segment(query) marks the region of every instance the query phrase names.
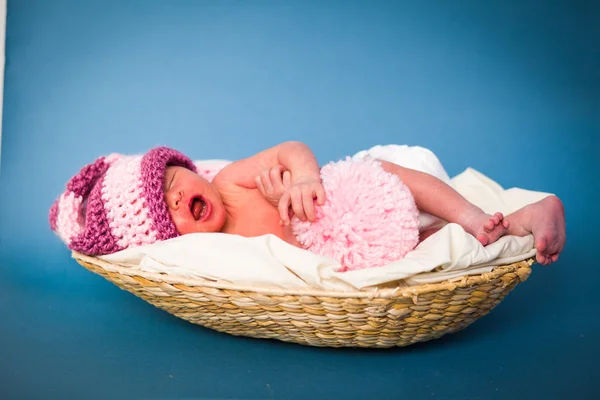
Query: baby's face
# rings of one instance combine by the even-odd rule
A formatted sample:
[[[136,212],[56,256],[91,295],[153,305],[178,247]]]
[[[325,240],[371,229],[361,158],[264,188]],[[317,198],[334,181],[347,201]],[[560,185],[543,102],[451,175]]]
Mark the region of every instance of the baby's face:
[[[172,219],[178,231],[182,235],[190,233],[209,232],[220,232],[226,220],[226,213],[219,193],[211,183],[197,174],[183,167],[171,166],[166,169],[164,187],[165,198]]]

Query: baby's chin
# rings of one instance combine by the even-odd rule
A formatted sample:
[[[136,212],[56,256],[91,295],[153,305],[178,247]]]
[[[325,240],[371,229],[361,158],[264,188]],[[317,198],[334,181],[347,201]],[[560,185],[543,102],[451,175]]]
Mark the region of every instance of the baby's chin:
[[[227,215],[224,206],[221,204],[217,205],[219,206],[213,208],[213,214],[210,222],[214,224],[212,227],[212,232],[220,232],[223,228],[225,224]]]

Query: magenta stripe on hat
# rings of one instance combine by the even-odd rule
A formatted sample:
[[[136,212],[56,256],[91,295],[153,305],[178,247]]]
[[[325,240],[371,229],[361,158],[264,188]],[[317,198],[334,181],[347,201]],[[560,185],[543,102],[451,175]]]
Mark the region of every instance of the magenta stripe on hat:
[[[171,219],[166,202],[165,203],[163,188],[165,172],[167,166],[180,166],[189,169],[194,172],[198,172],[192,160],[176,150],[165,147],[159,147],[150,151],[142,158],[141,165],[141,177],[143,184],[143,194],[147,202],[149,210],[149,215],[152,220],[153,227],[158,233],[158,240],[167,240],[179,236],[175,226]]]
[[[67,190],[73,192],[78,196],[84,197],[88,194],[98,178],[102,176],[105,173],[109,166],[104,157],[99,157],[94,163],[87,165],[81,169],[81,171],[70,180],[67,185]]]
[[[49,220],[50,226],[53,231],[56,231],[56,226],[58,214],[58,205],[59,201],[55,200],[51,207],[49,215]]]
[[[86,219],[84,232],[77,237],[73,238],[69,247],[73,250],[86,254],[103,255],[114,253],[123,249],[117,243],[117,239],[112,235],[108,220],[106,211],[101,197],[101,192],[103,184],[103,180],[97,182],[91,192],[86,206],[85,219]]]

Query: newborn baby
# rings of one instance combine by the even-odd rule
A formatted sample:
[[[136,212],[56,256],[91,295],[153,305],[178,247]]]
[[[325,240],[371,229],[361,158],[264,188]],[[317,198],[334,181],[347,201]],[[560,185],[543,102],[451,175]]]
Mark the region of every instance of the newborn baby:
[[[315,203],[324,204],[325,192],[320,180],[320,170],[314,154],[304,143],[286,142],[245,159],[229,164],[216,175],[211,183],[186,168],[174,166],[166,169],[164,190],[171,217],[180,234],[196,232],[222,232],[249,237],[273,234],[293,245],[300,246],[290,228],[290,215],[295,215],[302,221],[315,221]],[[553,196],[526,207],[504,218],[502,214],[489,215],[468,201],[452,188],[434,176],[380,160],[384,170],[398,176],[410,190],[420,211],[428,213],[448,222],[459,224],[484,245],[490,244],[505,234],[524,236],[532,233],[536,239],[537,259],[541,264],[547,265],[557,260],[565,241],[564,214],[560,200]],[[421,241],[436,231],[431,230],[421,234]]]
[[[250,237],[272,234],[295,246],[300,246],[292,231],[289,219],[294,215],[302,221],[315,221],[315,203],[321,205],[325,203],[325,192],[320,177],[320,168],[312,151],[302,142],[285,142],[248,158],[227,164],[210,182],[197,173],[194,163],[182,153],[163,147],[154,149],[143,155],[129,156],[114,154],[100,158],[85,167],[68,182],[66,190],[52,205],[49,217],[51,227],[71,249],[89,255],[110,254],[129,247],[139,246],[195,232],[219,232]],[[489,215],[468,201],[452,188],[434,176],[381,160],[383,170],[396,175],[409,189],[419,210],[451,223],[457,223],[484,245],[490,244],[505,234],[520,236],[534,234],[538,262],[545,265],[557,260],[565,242],[565,224],[562,204],[558,198],[551,196],[505,217],[501,214]],[[434,233],[433,229],[421,233],[421,240]]]

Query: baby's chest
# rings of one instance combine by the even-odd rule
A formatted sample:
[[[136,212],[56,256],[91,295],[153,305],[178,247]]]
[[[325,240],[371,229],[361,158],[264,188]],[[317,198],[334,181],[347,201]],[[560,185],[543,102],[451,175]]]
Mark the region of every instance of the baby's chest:
[[[278,210],[264,199],[258,190],[240,190],[239,192],[233,193],[223,198],[224,203],[229,215],[232,220],[229,225],[230,232],[244,236],[258,236],[270,233],[281,237],[283,234],[283,229],[279,223],[280,220]]]

